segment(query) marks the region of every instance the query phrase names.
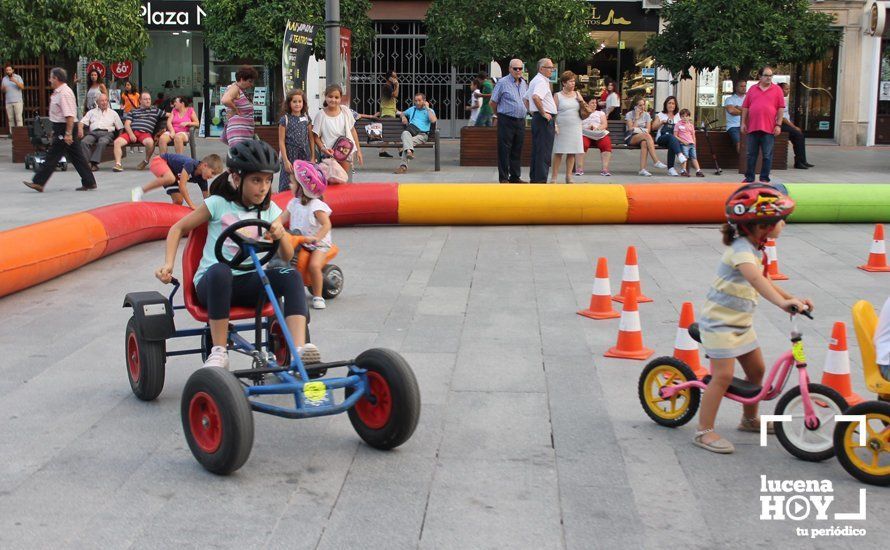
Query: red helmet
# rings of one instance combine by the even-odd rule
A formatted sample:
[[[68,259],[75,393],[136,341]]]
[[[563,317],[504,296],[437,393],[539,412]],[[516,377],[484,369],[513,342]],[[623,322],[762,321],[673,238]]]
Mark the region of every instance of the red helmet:
[[[746,224],[753,223],[774,224],[786,218],[793,212],[795,205],[793,200],[780,192],[774,187],[767,184],[751,183],[743,186],[736,190],[726,201],[725,211],[728,222],[735,224]]]

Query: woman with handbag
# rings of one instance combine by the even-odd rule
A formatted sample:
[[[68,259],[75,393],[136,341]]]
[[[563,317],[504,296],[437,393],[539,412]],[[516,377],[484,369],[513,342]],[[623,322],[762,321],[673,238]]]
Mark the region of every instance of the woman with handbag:
[[[589,108],[592,112],[582,123],[582,140],[585,154],[576,155],[576,165],[575,176],[584,175],[584,161],[587,150],[593,145],[600,151],[602,164],[601,176],[610,177],[609,166],[612,150],[611,140],[609,136],[607,116],[603,111],[597,109],[597,101],[592,98],[588,103]]]
[[[662,112],[656,114],[652,122],[652,130],[657,131],[655,142],[658,145],[668,149],[667,158],[668,173],[672,176],[686,175],[684,170],[679,174],[675,167],[675,158],[681,165],[686,162],[686,158],[682,153],[681,143],[674,134],[675,125],[681,121],[677,100],[675,96],[669,96],[664,102]]]
[[[572,71],[564,71],[560,78],[562,90],[553,96],[557,107],[556,128],[553,150],[551,181],[555,183],[558,176],[562,156],[566,155],[566,183],[573,183],[572,175],[575,163],[575,155],[584,154],[581,121],[588,116],[588,107],[579,93],[575,90],[576,76]]]
[[[315,113],[312,123],[312,136],[315,144],[325,157],[333,157],[349,173],[353,157],[358,160],[359,164],[363,166],[363,157],[359,145],[359,141],[355,126],[355,117],[349,109],[341,104],[342,90],[338,84],[331,84],[325,90],[324,108]]]

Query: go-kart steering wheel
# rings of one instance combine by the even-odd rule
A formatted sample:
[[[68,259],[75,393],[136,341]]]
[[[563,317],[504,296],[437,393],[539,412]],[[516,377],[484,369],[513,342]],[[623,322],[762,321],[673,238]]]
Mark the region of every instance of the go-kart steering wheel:
[[[238,270],[250,270],[254,267],[247,247],[252,247],[259,257],[260,266],[269,262],[277,251],[279,244],[278,240],[269,241],[247,237],[237,231],[247,227],[256,227],[260,229],[260,235],[271,229],[271,223],[261,219],[245,219],[232,224],[223,230],[215,244],[215,255],[218,261]],[[238,252],[230,259],[223,256],[223,245],[226,240],[232,240],[239,248]]]

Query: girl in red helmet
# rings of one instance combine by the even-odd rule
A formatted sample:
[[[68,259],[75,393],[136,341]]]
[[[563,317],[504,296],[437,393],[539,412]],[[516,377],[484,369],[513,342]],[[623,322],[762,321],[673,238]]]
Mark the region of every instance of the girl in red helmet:
[[[760,385],[764,374],[765,365],[753,326],[753,313],[757,303],[758,294],[785,311],[813,309],[813,303],[808,299],[798,299],[777,286],[764,276],[761,260],[763,248],[767,238],[775,238],[782,230],[785,218],[794,210],[794,202],[768,184],[748,184],[736,190],[726,202],[727,223],[722,228],[724,244],[728,247],[721,259],[712,287],[707,296],[699,324],[702,343],[710,360],[712,378],[703,394],[698,427],[693,440],[695,445],[716,453],[728,454],[734,451],[733,445],[714,431],[714,425],[719,406],[732,379],[735,361],[740,362],[748,381]],[[742,419],[738,427],[740,431],[759,432],[758,404],[745,405]],[[772,426],[768,426],[768,433],[773,433]]]

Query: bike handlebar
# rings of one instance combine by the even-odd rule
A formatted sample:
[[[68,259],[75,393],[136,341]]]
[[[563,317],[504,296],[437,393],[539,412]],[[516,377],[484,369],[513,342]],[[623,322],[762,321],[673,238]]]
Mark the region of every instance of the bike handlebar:
[[[813,315],[808,311],[810,310],[800,310],[795,306],[791,306],[791,310],[793,314],[800,314],[805,316],[812,320],[814,319]]]

